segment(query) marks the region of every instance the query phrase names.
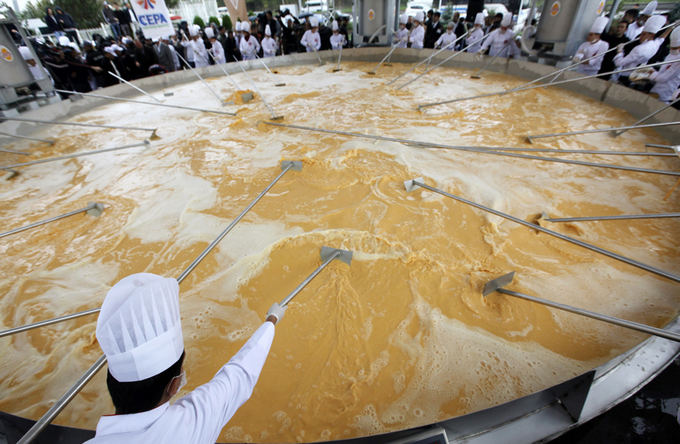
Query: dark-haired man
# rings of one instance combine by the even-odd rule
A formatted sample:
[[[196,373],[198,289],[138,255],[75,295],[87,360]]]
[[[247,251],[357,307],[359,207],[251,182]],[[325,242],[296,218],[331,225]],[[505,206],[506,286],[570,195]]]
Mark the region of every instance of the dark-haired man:
[[[97,321],[96,337],[108,361],[107,386],[116,410],[116,415],[103,416],[98,423],[95,436],[88,444],[136,443],[202,443],[215,442],[222,428],[251,395],[267,356],[274,336],[274,326],[286,311],[276,303],[270,308],[265,321],[232,359],[219,370],[212,380],[194,390],[171,405],[169,401],[182,387],[186,379],[184,368],[185,353],[180,318],[178,280],[147,273],[139,273],[126,277],[112,287],[106,296]]]

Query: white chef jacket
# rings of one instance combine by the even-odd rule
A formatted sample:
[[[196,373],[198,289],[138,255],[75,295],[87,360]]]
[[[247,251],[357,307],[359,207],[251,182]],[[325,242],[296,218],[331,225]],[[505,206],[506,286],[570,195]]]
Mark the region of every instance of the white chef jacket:
[[[199,38],[190,42],[193,49],[194,55],[194,62],[196,68],[207,66],[209,66],[208,54],[202,38]]]
[[[180,63],[176,50],[173,44],[168,45],[168,46],[172,55],[174,65],[176,70],[179,70],[181,66]]]
[[[415,48],[419,49],[423,47],[424,38],[425,34],[424,28],[421,24],[416,27],[412,28],[409,37],[409,42],[411,42],[411,48]]]
[[[680,85],[680,54],[669,54],[663,61],[670,61],[677,60],[677,62],[661,66],[658,72],[654,73],[650,78],[656,84],[650,91],[658,94],[660,100],[669,103],[671,102],[674,94]]]
[[[216,40],[215,42],[211,42],[212,48],[209,50],[216,64],[221,64],[226,63],[226,58],[224,50],[220,42]]]
[[[498,28],[490,33],[482,45],[482,50],[489,48],[489,55],[493,57],[497,55],[505,57],[509,57],[515,55],[519,52],[514,40],[514,32],[509,28],[503,32],[502,28]]]
[[[393,41],[394,45],[398,48],[406,48],[407,46],[408,41],[409,33],[408,29],[404,28],[405,29],[399,29],[393,36]]]
[[[339,33],[337,34],[332,34],[330,38],[330,42],[333,50],[339,50],[346,42],[345,37],[343,34]]]
[[[583,54],[582,60],[593,58],[587,62],[577,65],[576,71],[587,75],[594,75],[599,72],[603,60],[604,54],[609,48],[609,44],[603,40],[599,40],[593,43],[587,42],[582,43],[577,50],[575,54]]]
[[[269,36],[265,36],[262,41],[261,44],[263,51],[263,57],[274,57],[278,48],[278,44],[277,44],[276,40]]]
[[[457,38],[456,34],[452,31],[448,33],[448,29],[447,32],[443,33],[435,43],[434,47],[437,48],[441,46],[443,48],[448,46],[447,50],[454,50],[455,45],[452,44]]]
[[[469,47],[468,46],[467,52],[472,53],[477,53],[482,49],[482,45],[481,41],[484,36],[484,31],[480,28],[476,28],[472,30],[466,39],[466,43]]]
[[[167,402],[152,410],[135,414],[102,416],[98,422],[95,437],[86,443],[90,444],[117,444],[180,443],[184,444],[197,443],[215,443],[221,430],[238,409],[251,395],[267,356],[274,336],[274,325],[270,322],[265,322],[253,335],[227,364],[220,369],[212,380],[196,389],[173,404]]]
[[[649,59],[655,55],[664,39],[660,38],[646,41],[633,48],[627,56],[624,56],[623,53],[617,53],[613,60],[614,64],[621,69],[627,69],[636,67],[647,63]],[[620,76],[628,77],[632,71],[621,72]]]
[[[306,49],[307,52],[313,52],[314,50],[319,51],[321,44],[320,37],[318,32],[313,32],[310,30],[306,30],[300,42]]]
[[[183,40],[181,42],[182,45],[185,49],[185,57],[186,61],[190,62],[194,62],[194,55],[193,46],[191,41]]]
[[[644,24],[641,26],[638,25],[636,20],[633,23],[629,25],[625,34],[625,36],[629,38],[630,40],[634,40],[641,34],[644,27]]]
[[[252,60],[256,58],[256,54],[260,51],[260,45],[256,38],[252,35],[250,35],[247,41],[244,36],[242,39],[239,46],[239,50],[242,56],[243,60]]]

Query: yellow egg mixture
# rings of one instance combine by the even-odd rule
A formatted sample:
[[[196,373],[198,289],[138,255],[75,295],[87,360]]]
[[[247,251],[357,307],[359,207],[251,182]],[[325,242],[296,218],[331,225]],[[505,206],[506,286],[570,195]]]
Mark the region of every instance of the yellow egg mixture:
[[[319,251],[323,245],[354,251],[351,266],[335,260],[293,300],[277,328],[273,346],[253,395],[224,428],[219,440],[273,442],[348,438],[416,426],[479,410],[549,387],[603,363],[645,339],[646,335],[495,293],[484,298],[480,292],[487,281],[513,270],[518,273],[510,289],[660,327],[676,316],[680,295],[679,284],[427,191],[406,192],[402,181],[422,176],[426,183],[529,221],[542,211],[556,217],[680,211],[678,191],[665,200],[677,177],[605,169],[431,148],[274,127],[260,123],[271,116],[258,96],[247,104],[238,100],[242,91],[255,89],[243,74],[234,75],[241,92],[222,76],[207,80],[225,100],[236,98],[237,104],[223,107],[199,81],[175,87],[165,102],[239,112],[236,117],[106,101],[72,121],[158,128],[159,139],[148,146],[28,167],[0,185],[0,217],[6,230],[79,208],[94,200],[107,206],[99,218],[81,214],[0,240],[0,325],[3,329],[100,306],[109,287],[128,274],[145,271],[176,278],[278,173],[281,159],[303,160],[303,171],[289,171],[179,287],[189,383],[182,394],[209,380],[260,325],[269,306],[286,295],[320,264]],[[484,73],[482,80],[472,80],[468,69],[440,69],[399,91],[384,83],[409,67],[399,64],[381,68],[376,77],[365,74],[374,64],[344,62],[339,73],[326,66],[290,66],[273,75],[259,69],[248,74],[285,123],[456,145],[525,146],[525,135],[630,124],[636,120],[625,112],[559,89],[540,89],[416,111],[417,104],[505,89],[525,82],[505,75]],[[95,338],[96,314],[0,339],[0,410],[38,419],[101,354]],[[680,274],[680,223],[673,219],[541,224],[675,274]],[[42,125],[33,135],[57,139],[56,145],[14,143],[8,147],[31,150],[35,158],[135,143],[148,135],[142,132]],[[100,415],[114,413],[102,370],[57,418],[56,423],[94,429]],[[636,130],[614,139],[605,133],[541,140],[532,147],[643,151],[645,143],[669,143],[651,131]],[[678,171],[680,158],[569,154],[556,157]],[[23,157],[1,153],[3,164],[27,160]]]

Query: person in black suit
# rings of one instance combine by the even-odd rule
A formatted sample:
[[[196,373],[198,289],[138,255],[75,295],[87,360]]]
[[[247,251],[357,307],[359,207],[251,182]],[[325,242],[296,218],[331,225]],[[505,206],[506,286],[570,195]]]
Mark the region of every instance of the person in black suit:
[[[435,43],[439,38],[444,31],[440,21],[441,13],[437,11],[433,12],[432,19],[428,22],[425,33],[424,44],[424,48],[434,48]]]

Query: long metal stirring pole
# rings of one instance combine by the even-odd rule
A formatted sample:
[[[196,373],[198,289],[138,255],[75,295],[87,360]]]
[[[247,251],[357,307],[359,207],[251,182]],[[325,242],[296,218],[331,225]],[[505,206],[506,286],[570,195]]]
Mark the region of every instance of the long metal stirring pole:
[[[154,96],[150,94],[119,76],[109,71],[108,70],[108,74],[112,76],[118,80],[131,87],[144,95],[149,97],[159,103],[162,103],[162,101]]]
[[[367,72],[370,74],[375,74],[375,73],[379,68],[389,57],[396,50],[397,46],[395,43],[388,52],[383,58],[376,66],[375,68],[370,71]]]
[[[223,100],[218,94],[203,78],[198,72],[198,71],[191,66],[181,55],[177,53],[178,58],[189,68],[192,72],[216,98],[217,98],[221,105],[224,105],[225,102]]]
[[[240,88],[225,68],[224,69],[223,63],[218,63],[216,59],[214,57],[209,51],[208,53],[213,60],[215,64],[215,65],[219,66],[222,71],[232,83],[236,90],[240,90]]]
[[[32,442],[42,431],[48,424],[54,420],[63,409],[82,389],[97,373],[104,365],[107,359],[102,355],[97,360],[65,394],[41,417],[16,444],[26,444]]]
[[[61,90],[57,89],[54,91],[89,97],[125,102],[170,108],[180,109],[225,115],[233,116],[237,115],[235,113],[217,110],[179,105],[163,103],[156,103],[124,98],[110,96],[93,93],[80,93],[75,91]]]
[[[96,207],[97,203],[92,203],[87,206],[83,208],[69,212],[64,214],[40,221],[21,227],[4,232],[0,233],[0,238],[13,234],[17,233],[39,226],[68,217],[78,214],[86,212]]]
[[[499,288],[495,290],[500,293],[516,297],[534,302],[561,310],[595,319],[619,326],[627,328],[672,340],[680,342],[680,335],[663,329],[653,327],[643,324],[611,316],[598,313],[572,306],[559,303],[503,288]]]
[[[445,46],[434,52],[427,57],[416,64],[406,71],[396,77],[390,81],[385,84],[391,85],[401,78],[408,74],[412,72],[419,66],[423,64],[428,63],[436,56],[446,50],[455,45],[458,41],[467,36],[468,33],[464,33],[464,34],[454,40]],[[391,50],[386,57],[380,62],[378,66],[380,66],[386,58],[391,54]],[[394,47],[396,48],[396,44]]]
[[[103,366],[106,360],[105,356],[101,355],[98,359],[77,382],[74,386],[69,389],[29,430],[18,442],[22,444],[29,443],[35,439],[42,431],[66,406],[75,396],[92,378]],[[289,161],[287,162],[282,162],[282,171],[248,207],[218,236],[217,240],[212,242],[189,266],[177,279],[180,284],[189,274],[233,227],[237,221],[241,219],[288,170],[293,169],[300,170],[303,164],[298,161]],[[90,310],[90,312],[97,312],[101,309],[96,309],[96,311]]]
[[[280,306],[285,307],[302,289],[308,285],[311,280],[315,277],[331,262],[341,254],[341,251],[336,251],[329,257],[318,267],[301,283],[289,294],[281,301]]]
[[[122,126],[117,126],[98,124],[92,124],[77,122],[71,122],[53,121],[45,120],[33,119],[18,117],[6,117],[2,116],[0,120],[5,120],[26,122],[59,125],[73,126],[92,127],[100,128],[117,129],[154,132],[157,129],[153,128],[130,127]],[[76,94],[81,94],[77,93],[73,92]]]
[[[544,233],[606,256],[633,266],[669,279],[680,283],[680,276],[674,274],[640,262],[599,247],[531,223],[513,216],[447,192],[418,181],[415,179],[408,182],[413,186],[418,186],[490,213],[527,227]]]
[[[656,144],[649,143],[644,145],[647,147],[661,148],[665,149],[674,150],[674,146],[670,145],[668,145]]]
[[[256,91],[260,97],[263,103],[269,111],[271,115],[273,120],[278,120],[282,118],[282,116],[278,116],[273,109],[266,100],[257,86],[247,73],[236,57],[237,56],[233,56],[238,65],[250,83]]]
[[[419,110],[423,108],[473,99],[507,94],[517,92],[540,88],[551,87],[574,82],[590,79],[612,74],[624,72],[630,72],[638,69],[662,66],[673,63],[677,63],[677,60],[672,60],[639,66],[632,68],[621,69],[587,76],[582,76],[577,78],[564,80],[552,83],[519,87],[501,92],[481,94],[479,95],[423,104],[418,105]]]
[[[0,135],[21,139],[36,141],[47,143],[51,145],[52,145],[56,142],[54,140],[44,139],[25,136],[17,135],[12,134],[4,132],[0,132]],[[20,154],[29,154],[17,151],[13,153]],[[12,152],[14,151],[8,150],[4,150],[5,149],[2,150],[8,152]]]
[[[456,146],[382,136],[335,130],[330,130],[305,126],[265,121],[263,123],[268,125],[324,133],[344,135],[347,136],[402,143],[423,148],[433,148],[482,153],[492,155],[560,163],[579,165],[600,168],[616,169],[620,170],[663,175],[680,176],[680,172],[625,166],[611,164],[591,162],[523,154],[512,152],[504,152],[491,147]]]
[[[215,246],[233,227],[263,196],[287,171],[291,169],[299,171],[302,167],[302,161],[284,161],[282,164],[282,172],[267,186],[263,192],[258,195],[234,221],[219,235],[218,240],[211,243],[201,254],[197,259],[192,262],[186,270],[184,270],[178,278],[178,282],[181,282]],[[97,308],[67,315],[15,328],[0,331],[0,338],[36,328],[53,324],[91,314],[99,312],[101,308]]]
[[[648,219],[665,218],[676,218],[680,217],[680,212],[675,212],[671,213],[642,214],[634,215],[626,215],[604,216],[571,217],[561,218],[544,218],[543,220],[554,222],[562,222],[585,221],[614,220]]]
[[[262,58],[260,58],[256,53],[255,55],[256,59],[258,59],[263,66],[264,66],[268,73],[273,75],[272,71],[269,68]]]
[[[631,126],[638,126],[652,117],[665,110],[671,107],[680,101],[680,97],[672,102],[661,108],[649,114],[637,121]],[[612,134],[613,137],[617,137],[627,131],[629,129],[622,129],[624,130],[614,131]]]
[[[506,54],[505,57],[509,56],[510,50],[510,44],[514,44],[514,41],[512,41],[508,44],[504,45],[498,53],[492,57],[490,57],[488,61],[476,72],[472,75],[470,77],[474,79],[479,77],[482,72],[495,60],[505,51]]]
[[[30,156],[31,154],[27,152],[22,151],[18,151],[4,148],[0,148],[0,152],[3,152],[13,154]]]
[[[147,139],[142,142],[118,147],[107,148],[103,149],[77,153],[45,159],[41,159],[32,161],[7,165],[0,165],[0,169],[4,170],[9,169],[50,162],[97,154],[102,153],[132,148],[151,144]]]
[[[567,132],[547,134],[531,135],[527,135],[527,141],[531,142],[534,140],[532,139],[545,138],[566,136],[575,135],[597,133],[621,130],[648,128],[663,127],[667,126],[680,125],[680,121],[673,122],[668,122],[649,124],[625,126],[621,127],[614,127],[598,129],[583,130]]]
[[[474,45],[482,42],[492,34],[490,33],[486,35],[479,41],[471,44],[449,56],[440,62],[434,65],[426,70],[422,73],[417,76],[413,79],[407,82],[396,88],[398,90],[399,90],[410,84],[414,82],[423,76],[427,74],[443,64],[452,59],[465,52],[469,48]]]

